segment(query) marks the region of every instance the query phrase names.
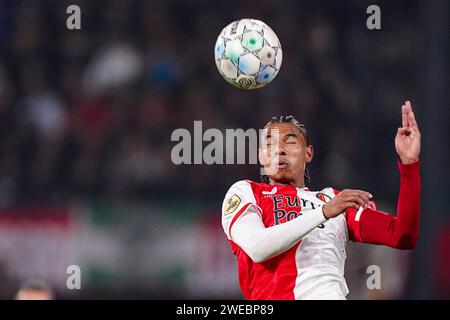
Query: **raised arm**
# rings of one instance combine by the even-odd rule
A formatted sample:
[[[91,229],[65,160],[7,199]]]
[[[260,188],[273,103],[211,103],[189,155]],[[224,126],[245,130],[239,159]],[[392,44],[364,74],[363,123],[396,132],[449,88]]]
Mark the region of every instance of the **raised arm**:
[[[350,239],[354,241],[375,244],[387,245],[394,248],[403,249],[411,249],[415,247],[419,232],[420,208],[420,182],[419,165],[420,143],[420,132],[413,112],[409,100],[402,107],[402,127],[398,129],[395,141],[396,150],[399,156],[398,167],[400,174],[400,189],[399,193],[396,217],[380,211],[374,210],[370,208],[356,210],[355,208],[348,209],[346,213]]]

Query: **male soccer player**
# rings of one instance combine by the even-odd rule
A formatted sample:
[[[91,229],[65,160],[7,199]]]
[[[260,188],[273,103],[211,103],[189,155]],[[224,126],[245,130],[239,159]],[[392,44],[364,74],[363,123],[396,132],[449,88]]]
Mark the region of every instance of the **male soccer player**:
[[[273,118],[265,127],[266,133],[259,151],[259,160],[267,174],[265,184],[246,180],[238,181],[227,191],[222,208],[222,224],[233,252],[237,256],[240,286],[246,299],[345,299],[348,290],[344,277],[344,265],[346,257],[346,243],[350,241],[384,245],[400,249],[411,249],[415,247],[419,230],[420,188],[419,163],[420,145],[420,132],[410,102],[406,101],[402,108],[402,127],[398,129],[395,139],[395,147],[399,157],[400,187],[396,216],[376,210],[375,204],[371,201],[372,195],[366,191],[346,189],[341,191],[328,187],[318,192],[309,190],[305,185],[305,165],[312,160],[313,150],[304,126],[291,116]]]

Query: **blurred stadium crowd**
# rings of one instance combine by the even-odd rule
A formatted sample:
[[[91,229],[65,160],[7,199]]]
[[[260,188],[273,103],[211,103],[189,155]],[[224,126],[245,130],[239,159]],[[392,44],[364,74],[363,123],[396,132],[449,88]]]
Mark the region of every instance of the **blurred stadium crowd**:
[[[221,202],[228,187],[237,180],[259,178],[257,165],[173,165],[170,156],[175,143],[170,140],[171,132],[179,127],[193,131],[193,120],[203,120],[203,128],[234,129],[262,128],[272,116],[292,114],[307,127],[315,150],[315,157],[309,168],[312,180],[310,189],[321,189],[327,186],[371,190],[382,210],[395,211],[398,186],[394,137],[400,122],[400,106],[407,98],[412,101],[420,125],[425,114],[424,99],[418,79],[424,56],[424,35],[417,26],[421,8],[418,1],[383,2],[382,31],[371,31],[366,28],[366,9],[373,1],[270,1],[266,0],[234,1],[150,1],[94,0],[62,1],[2,0],[0,4],[0,210],[30,206],[59,206],[81,199],[92,201],[104,199],[145,202],[148,206],[164,201],[174,202],[181,207],[190,202],[198,203],[199,212],[219,220]],[[218,33],[231,21],[247,17],[263,20],[277,33],[283,48],[283,64],[277,78],[265,88],[255,91],[243,91],[232,87],[221,78],[214,63],[213,49]],[[394,261],[391,254],[378,254],[376,261],[392,265],[386,269],[394,270],[387,278],[394,289],[383,297],[402,297],[404,280],[398,278],[408,266]],[[75,3],[81,7],[81,30],[68,30],[66,7]],[[351,266],[365,281],[364,246]],[[116,260],[129,267],[132,242],[125,242],[126,258]],[[159,263],[153,253],[159,250],[155,244],[147,255],[149,263]],[[193,293],[200,278],[192,277]],[[178,283],[169,295],[177,297]],[[146,232],[133,233],[134,241]],[[124,219],[136,212],[125,210]],[[148,248],[142,237],[139,248]],[[0,279],[7,277],[2,271],[0,258]],[[235,280],[236,270],[227,270]],[[110,237],[119,236],[111,228]],[[226,246],[222,232],[217,228],[221,238]],[[143,255],[136,251],[132,259]],[[212,271],[210,281],[218,277]],[[408,256],[402,255],[399,260],[406,261]],[[237,291],[228,295],[240,297]],[[158,231],[161,240],[165,231]],[[170,219],[178,220],[174,212]]]
[[[365,27],[365,3],[356,1],[299,4],[292,2],[276,5],[270,1],[222,2],[195,1],[188,3],[173,1],[158,2],[130,1],[80,1],[82,16],[82,30],[69,31],[65,26],[67,1],[2,1],[0,13],[0,129],[0,204],[4,206],[31,201],[63,201],[75,196],[170,196],[205,193],[222,193],[233,181],[245,177],[258,179],[255,166],[174,166],[170,159],[171,147],[170,134],[177,127],[192,129],[194,120],[203,120],[203,128],[261,128],[273,115],[292,114],[305,124],[312,138],[317,153],[312,165],[312,184],[318,188],[326,184],[338,187],[364,185],[372,187],[388,196],[395,191],[397,180],[390,178],[395,171],[393,139],[399,119],[399,107],[406,97],[416,101],[413,65],[417,62],[421,53],[419,36],[407,22],[416,11],[409,3],[393,8],[395,28],[390,28],[388,19],[382,27],[390,32],[369,33]],[[259,92],[247,92],[234,89],[222,80],[215,67],[212,52],[216,37],[223,27],[234,19],[246,15],[266,21],[279,35],[285,54],[282,71],[274,83]]]

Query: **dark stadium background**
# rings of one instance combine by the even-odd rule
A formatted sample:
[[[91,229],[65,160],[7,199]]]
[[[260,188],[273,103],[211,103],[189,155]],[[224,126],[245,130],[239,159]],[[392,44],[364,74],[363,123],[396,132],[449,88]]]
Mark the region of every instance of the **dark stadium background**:
[[[203,120],[203,128],[260,128],[274,115],[295,115],[308,129],[316,154],[309,168],[312,180],[309,189],[336,188],[360,188],[373,193],[380,209],[394,213],[399,183],[393,138],[400,123],[400,107],[406,99],[411,99],[422,133],[422,222],[418,246],[411,252],[351,243],[345,271],[352,299],[450,298],[450,253],[448,89],[448,1],[221,1],[37,1],[0,0],[0,299],[12,299],[23,280],[42,279],[52,286],[58,299],[97,298],[242,298],[237,281],[236,263],[220,226],[220,205],[229,185],[240,179],[259,179],[257,165],[174,165],[170,159],[172,131],[179,127],[193,131],[193,120]],[[283,64],[277,77],[268,87],[254,91],[239,90],[226,83],[217,72],[212,52],[218,34],[229,22],[246,16],[266,22],[277,34],[283,47]],[[366,267],[379,264],[382,274],[382,290],[366,289]],[[81,30],[66,29],[66,7],[72,3],[81,6]],[[366,8],[373,3],[381,7],[381,30],[366,29]],[[80,290],[66,289],[66,267],[78,264],[82,273]]]

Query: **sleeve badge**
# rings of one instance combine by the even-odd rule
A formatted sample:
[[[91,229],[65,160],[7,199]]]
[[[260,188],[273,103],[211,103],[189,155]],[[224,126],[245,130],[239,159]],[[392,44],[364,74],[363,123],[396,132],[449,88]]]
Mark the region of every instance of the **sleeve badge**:
[[[230,214],[236,211],[236,210],[239,206],[241,202],[241,199],[235,193],[227,202],[225,207],[224,214],[225,216]]]

